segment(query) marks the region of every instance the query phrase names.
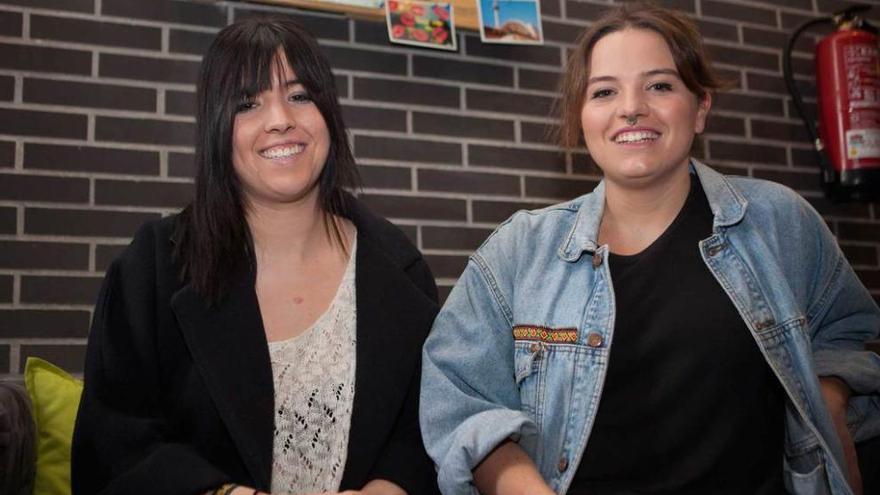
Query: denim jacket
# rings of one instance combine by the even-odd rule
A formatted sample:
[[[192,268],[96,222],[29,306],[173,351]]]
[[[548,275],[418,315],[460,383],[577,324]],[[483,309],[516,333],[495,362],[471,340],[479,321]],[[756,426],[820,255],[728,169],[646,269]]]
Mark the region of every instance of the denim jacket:
[[[601,395],[613,339],[615,300],[607,261],[608,246],[596,244],[604,203],[604,183],[599,184],[594,191],[572,201],[534,211],[520,211],[500,226],[473,255],[436,321],[424,349],[420,419],[426,446],[438,469],[440,490],[446,495],[475,494],[471,471],[500,443],[511,438],[523,448],[553,490],[566,493],[589,439]],[[853,389],[848,418],[855,440],[880,435],[880,357],[864,350],[864,342],[879,335],[880,311],[852,270],[822,219],[802,198],[784,186],[756,179],[723,176],[695,160],[691,170],[702,184],[714,216],[713,233],[698,244],[703,260],[731,299],[786,393],[784,478],[788,491],[801,494],[849,494],[841,446],[820,393],[817,376],[838,376]]]

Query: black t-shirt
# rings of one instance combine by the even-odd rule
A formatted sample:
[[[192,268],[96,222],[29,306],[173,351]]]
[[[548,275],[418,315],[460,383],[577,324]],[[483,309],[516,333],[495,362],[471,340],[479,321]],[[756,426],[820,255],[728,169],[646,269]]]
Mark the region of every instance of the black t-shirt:
[[[692,180],[690,194],[676,219],[658,239],[641,253],[631,256],[609,255],[610,269],[616,300],[616,319],[608,370],[595,423],[568,495],[626,494],[630,493],[783,494],[784,393],[737,310],[701,258],[698,242],[711,235],[713,216],[699,181]]]

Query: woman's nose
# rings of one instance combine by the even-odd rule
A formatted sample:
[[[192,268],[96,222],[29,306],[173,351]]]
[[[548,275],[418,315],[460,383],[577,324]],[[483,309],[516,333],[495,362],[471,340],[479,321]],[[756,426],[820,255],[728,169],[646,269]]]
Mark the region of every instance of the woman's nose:
[[[265,128],[266,132],[284,133],[296,127],[296,122],[294,112],[281,103],[275,102],[267,105],[266,112],[266,117]]]
[[[618,117],[625,118],[636,116],[646,116],[649,112],[649,108],[646,100],[646,96],[641,91],[635,90],[628,90],[623,92],[619,100],[620,104],[618,108]]]

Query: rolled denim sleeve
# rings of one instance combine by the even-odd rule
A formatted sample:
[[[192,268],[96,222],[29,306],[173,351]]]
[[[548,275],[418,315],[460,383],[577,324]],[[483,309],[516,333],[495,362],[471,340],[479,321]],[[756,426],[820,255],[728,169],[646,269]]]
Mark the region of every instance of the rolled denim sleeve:
[[[808,314],[814,363],[818,376],[835,376],[846,382],[856,395],[880,394],[880,356],[865,350],[865,342],[877,338],[880,331],[880,310],[868,291],[860,281],[840,250],[830,232],[821,224],[818,235],[821,241],[825,261],[823,269],[818,270],[825,282],[810,306]]]
[[[835,376],[846,382],[856,395],[880,394],[880,356],[865,349],[865,341],[877,338],[880,327],[880,312],[867,290],[861,284],[846,261],[841,258],[840,262],[837,288],[825,303],[827,308],[818,320],[814,320],[814,330],[812,342],[813,356],[817,374],[821,376]]]
[[[531,418],[520,410],[520,397],[515,381],[514,351],[510,311],[500,291],[498,282],[480,255],[475,254],[449,296],[435,323],[424,347],[420,413],[421,427],[427,450],[437,466],[439,487],[445,495],[476,494],[471,472],[494,448],[507,439],[518,441],[527,436],[537,435],[537,428]]]

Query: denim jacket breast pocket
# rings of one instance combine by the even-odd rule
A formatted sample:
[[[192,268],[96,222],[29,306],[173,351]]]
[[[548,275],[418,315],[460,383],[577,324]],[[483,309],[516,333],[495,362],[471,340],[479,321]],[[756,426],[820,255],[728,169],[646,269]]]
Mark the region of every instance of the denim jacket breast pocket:
[[[551,345],[577,342],[578,332],[574,327],[555,328],[529,325],[517,325],[512,328],[514,339],[514,350],[515,380],[520,392],[521,406],[522,410],[533,418],[540,431],[542,422],[543,409],[544,383],[547,375],[541,371],[545,364],[545,355]]]
[[[518,340],[514,344],[515,380],[519,390],[522,410],[533,418],[538,425],[540,424],[537,417],[537,413],[540,409],[540,389],[539,382],[541,378],[540,370],[542,363],[542,356],[546,346],[542,342]]]

